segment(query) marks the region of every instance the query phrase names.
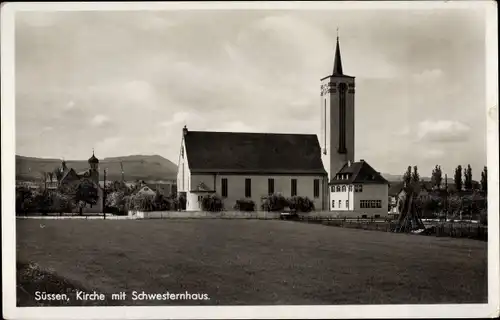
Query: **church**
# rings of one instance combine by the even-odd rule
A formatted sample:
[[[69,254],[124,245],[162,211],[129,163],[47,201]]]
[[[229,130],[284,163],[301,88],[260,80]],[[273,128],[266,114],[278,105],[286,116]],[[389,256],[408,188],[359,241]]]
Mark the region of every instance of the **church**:
[[[343,73],[339,40],[337,36],[333,70],[331,74],[321,79],[321,135],[308,134],[252,133],[194,131],[183,128],[177,178],[178,193],[186,196],[186,211],[201,211],[201,199],[208,194],[216,194],[223,199],[225,209],[230,211],[238,199],[252,199],[259,208],[263,197],[275,193],[282,193],[285,197],[298,196],[307,197],[313,201],[316,211],[329,211],[332,216],[345,217],[380,217],[388,215],[388,181],[364,160],[355,161],[355,78]]]
[[[89,167],[88,169],[77,173],[73,168],[68,168],[66,161],[63,160],[60,168],[56,171],[57,184],[57,188],[61,188],[78,184],[85,181],[93,183],[97,190],[98,199],[96,204],[94,205],[87,204],[82,212],[93,213],[103,213],[103,188],[99,184],[99,160],[94,154],[88,159]],[[73,212],[78,212],[79,208],[75,208]],[[49,178],[53,181],[52,177]]]

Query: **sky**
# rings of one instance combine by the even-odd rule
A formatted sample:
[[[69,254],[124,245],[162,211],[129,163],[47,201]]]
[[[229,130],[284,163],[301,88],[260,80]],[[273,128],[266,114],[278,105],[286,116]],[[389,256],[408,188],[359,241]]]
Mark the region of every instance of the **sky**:
[[[303,10],[155,11],[17,12],[15,26],[16,154],[48,158],[88,159],[94,147],[97,158],[142,154],[158,154],[177,164],[183,126],[196,131],[200,130],[320,134],[320,79],[332,73],[337,27],[339,32],[344,73],[356,77],[355,127],[356,132],[355,159],[364,159],[378,171],[401,175],[408,165],[417,165],[421,175],[429,176],[436,163],[450,176],[457,165],[471,164],[476,180],[486,162],[485,50],[483,10],[448,10]]]

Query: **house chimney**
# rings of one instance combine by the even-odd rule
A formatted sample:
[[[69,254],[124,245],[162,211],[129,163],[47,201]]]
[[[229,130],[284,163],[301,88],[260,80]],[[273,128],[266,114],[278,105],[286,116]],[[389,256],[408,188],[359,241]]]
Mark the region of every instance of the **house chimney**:
[[[188,132],[187,126],[185,125],[183,129],[183,136],[186,136]]]

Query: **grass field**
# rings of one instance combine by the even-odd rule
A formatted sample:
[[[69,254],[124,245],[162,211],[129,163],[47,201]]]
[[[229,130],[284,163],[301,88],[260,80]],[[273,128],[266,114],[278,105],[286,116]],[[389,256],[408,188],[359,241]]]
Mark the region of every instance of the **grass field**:
[[[285,221],[239,220],[192,220],[17,220],[17,260],[23,262],[34,262],[46,270],[53,270],[57,276],[87,289],[110,294],[122,291],[130,293],[134,290],[152,293],[208,293],[210,301],[125,301],[129,305],[198,305],[202,304],[239,305],[310,304],[316,305],[335,304],[480,303],[487,302],[487,243],[475,240],[442,238],[348,229]]]

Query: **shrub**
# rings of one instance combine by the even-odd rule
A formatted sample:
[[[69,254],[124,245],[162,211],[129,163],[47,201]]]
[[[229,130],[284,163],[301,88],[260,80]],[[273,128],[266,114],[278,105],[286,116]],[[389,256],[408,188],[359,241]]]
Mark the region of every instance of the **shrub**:
[[[488,224],[487,209],[483,209],[480,214],[479,221],[480,219],[480,224],[487,226]]]
[[[223,209],[223,203],[221,198],[216,195],[208,195],[202,198],[202,210],[207,211],[213,212],[222,211]]]
[[[175,198],[167,197],[162,194],[157,193],[154,199],[154,209],[157,211],[166,211],[176,209],[176,207]]]
[[[234,208],[235,210],[242,211],[255,211],[255,202],[249,199],[239,199],[241,200],[237,200],[235,205]]]
[[[186,194],[184,193],[180,193],[177,199],[177,209],[181,210],[185,210],[186,208],[187,199],[186,198]]]
[[[280,193],[276,193],[271,195],[264,197],[262,202],[261,209],[265,211],[271,212],[278,211],[283,211],[285,207],[289,206],[288,200]]]
[[[155,197],[151,195],[138,193],[140,194],[135,194],[130,196],[128,202],[128,206],[130,210],[149,211],[154,211],[154,203]]]
[[[126,214],[127,214],[128,210],[128,203],[129,198],[125,196],[125,192],[123,191],[114,191],[108,194],[107,193],[105,204],[105,211],[108,212],[119,215]]]
[[[288,205],[291,210],[294,210],[300,212],[310,212],[314,210],[314,203],[307,197],[295,196],[288,199]]]
[[[22,186],[16,188],[16,213],[19,214],[23,213],[24,214],[34,211],[35,205],[35,193],[30,190],[29,188]]]
[[[45,191],[35,193],[34,196],[33,203],[33,207],[34,211],[39,211],[42,215],[46,215],[50,210],[52,205],[52,197],[50,196],[50,192],[46,190],[43,190]]]
[[[72,212],[74,208],[74,204],[73,200],[70,196],[63,194],[59,192],[52,192],[48,195],[50,198],[50,204],[49,211],[52,212],[61,213],[68,212]]]

